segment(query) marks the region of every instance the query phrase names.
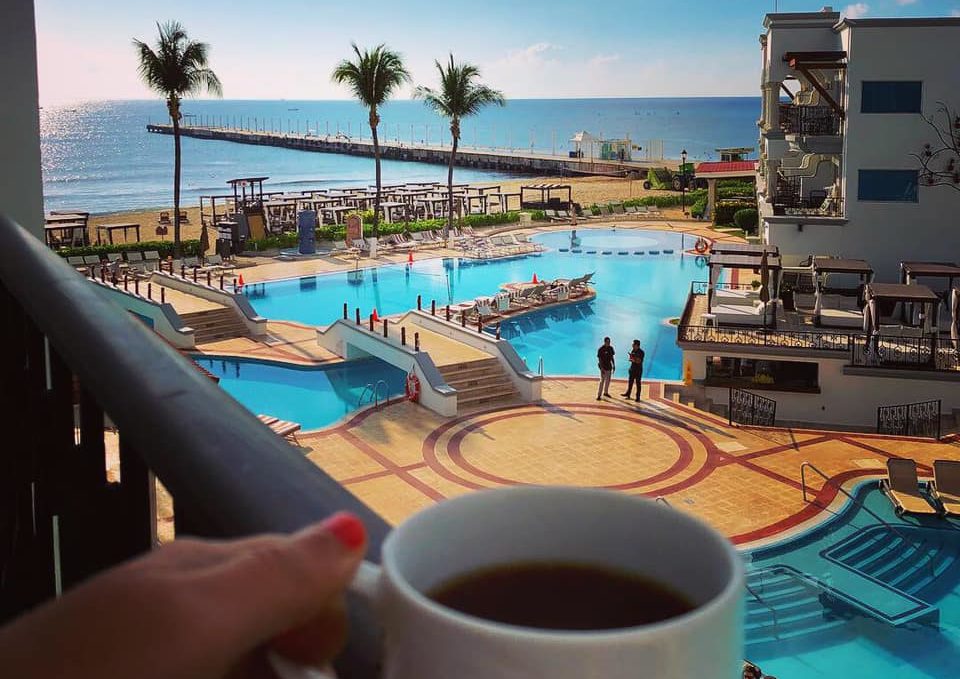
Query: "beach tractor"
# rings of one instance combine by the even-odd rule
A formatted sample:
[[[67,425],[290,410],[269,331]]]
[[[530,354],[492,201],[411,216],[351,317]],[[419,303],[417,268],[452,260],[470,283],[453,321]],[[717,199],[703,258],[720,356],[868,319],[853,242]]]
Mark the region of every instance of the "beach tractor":
[[[689,190],[700,188],[706,188],[707,183],[705,179],[696,179],[694,163],[683,163],[676,173],[665,167],[657,168],[651,168],[648,172],[647,178],[643,183],[643,189],[669,190],[680,191],[684,189]]]

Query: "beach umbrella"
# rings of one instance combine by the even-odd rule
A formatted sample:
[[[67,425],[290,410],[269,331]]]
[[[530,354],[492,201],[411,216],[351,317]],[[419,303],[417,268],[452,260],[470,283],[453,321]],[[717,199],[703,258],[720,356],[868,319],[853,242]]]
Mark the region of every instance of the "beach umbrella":
[[[770,278],[770,273],[768,263],[768,255],[766,251],[764,251],[761,258],[760,269],[760,300],[764,303],[770,302],[770,294],[769,290]]]
[[[960,289],[954,287],[951,291],[951,326],[950,333],[952,341],[957,342],[960,338],[960,319],[958,319],[958,315],[960,315]]]
[[[200,255],[201,261],[205,261],[207,251],[210,246],[208,228],[206,223],[204,222],[202,226],[200,241]]]

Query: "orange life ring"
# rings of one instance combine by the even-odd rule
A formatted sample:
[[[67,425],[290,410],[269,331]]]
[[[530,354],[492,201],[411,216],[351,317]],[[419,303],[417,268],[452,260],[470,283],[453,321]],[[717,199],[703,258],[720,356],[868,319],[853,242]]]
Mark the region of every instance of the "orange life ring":
[[[419,401],[421,390],[420,379],[412,372],[407,375],[405,387],[406,398],[412,402],[417,403]]]
[[[694,248],[697,253],[702,254],[706,252],[708,248],[709,244],[705,238],[701,237],[696,241]]]

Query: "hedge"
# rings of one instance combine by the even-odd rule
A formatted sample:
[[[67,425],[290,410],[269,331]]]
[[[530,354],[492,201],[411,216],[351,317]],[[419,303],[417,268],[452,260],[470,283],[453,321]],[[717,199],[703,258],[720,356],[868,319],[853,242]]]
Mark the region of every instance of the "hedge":
[[[172,257],[174,245],[173,241],[142,241],[142,242],[107,245],[95,245],[80,247],[67,247],[57,250],[57,254],[63,257],[74,256],[104,255],[114,253],[158,251],[162,258]],[[195,239],[181,241],[182,251],[185,256],[198,256],[200,252],[200,241]]]
[[[447,222],[446,218],[406,222],[380,223],[379,228],[380,237],[401,233],[430,230],[441,230]],[[519,221],[519,212],[509,212],[485,215],[468,215],[455,221],[458,224],[479,227],[515,223]],[[298,233],[287,233],[267,238],[247,241],[247,248],[259,251],[280,248],[296,247],[299,243]],[[346,236],[346,225],[334,225],[320,227],[315,230],[316,239],[329,241],[344,240]],[[364,222],[364,233],[369,236],[371,232],[371,225]]]
[[[722,225],[734,223],[734,214],[738,211],[747,208],[756,208],[755,203],[735,200],[718,200],[715,211],[713,220],[714,224]]]
[[[707,200],[706,195],[702,197],[698,198],[691,208],[690,213],[692,217],[699,219],[703,217],[706,211]]]

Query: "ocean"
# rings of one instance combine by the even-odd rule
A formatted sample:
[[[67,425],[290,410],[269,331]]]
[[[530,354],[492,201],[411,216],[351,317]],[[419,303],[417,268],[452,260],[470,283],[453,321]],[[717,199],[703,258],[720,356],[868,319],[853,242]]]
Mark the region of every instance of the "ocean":
[[[526,149],[564,154],[571,149],[569,139],[581,129],[610,139],[628,136],[643,149],[636,156],[642,158],[651,148],[669,158],[678,158],[684,148],[693,161],[716,159],[716,147],[756,146],[759,97],[729,98],[662,98],[531,100],[509,100],[504,108],[491,108],[462,124],[462,146]],[[93,102],[45,108],[40,112],[45,209],[77,209],[99,214],[172,205],[173,139],[146,132],[147,123],[169,122],[162,100]],[[226,179],[245,176],[270,176],[264,186],[285,190],[307,187],[363,185],[373,182],[374,165],[368,158],[183,138],[182,202],[186,206],[196,205],[200,195],[226,193]],[[352,101],[285,101],[187,100],[183,107],[187,124],[219,124],[318,134],[344,134],[369,138],[365,110]],[[418,101],[393,101],[381,110],[380,138],[429,143],[450,142],[447,124]],[[384,160],[383,182],[446,180],[445,166]],[[502,173],[457,168],[454,175],[459,182],[478,182],[512,178]]]

